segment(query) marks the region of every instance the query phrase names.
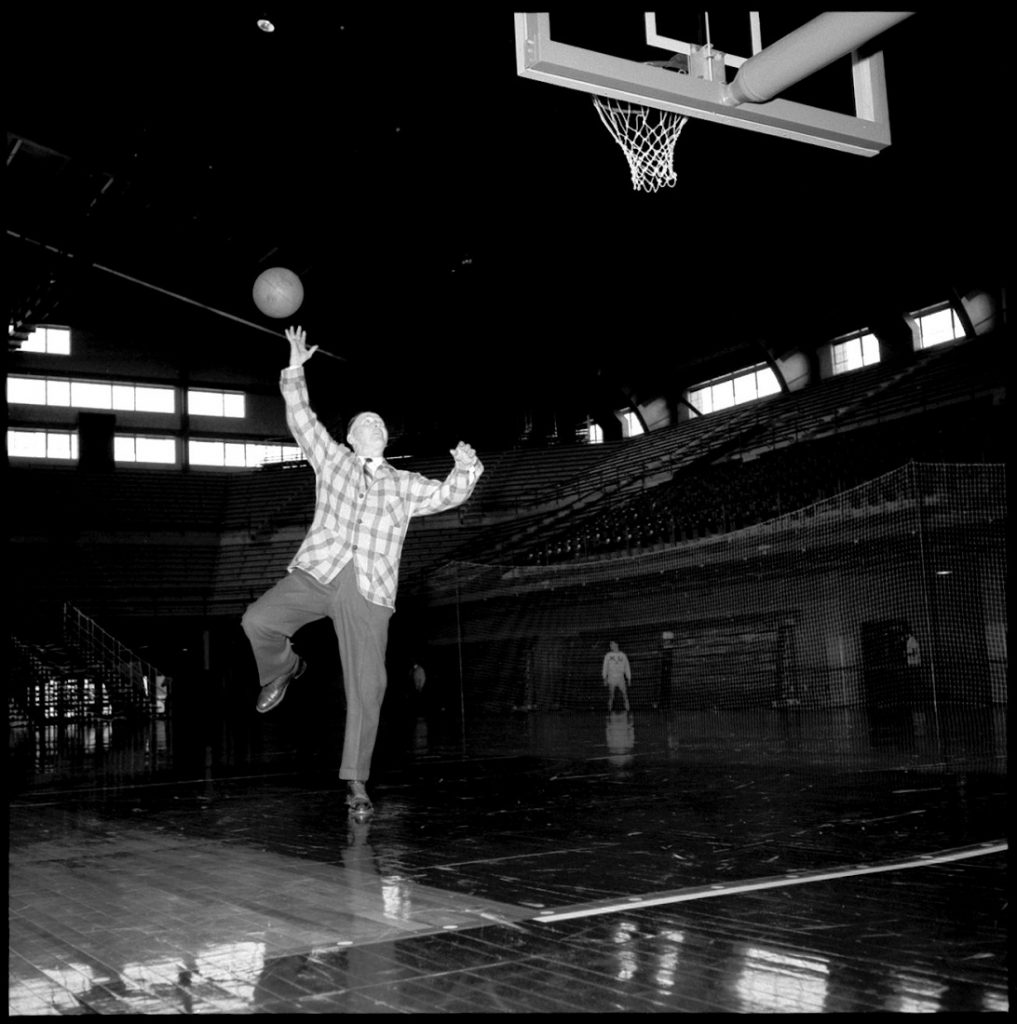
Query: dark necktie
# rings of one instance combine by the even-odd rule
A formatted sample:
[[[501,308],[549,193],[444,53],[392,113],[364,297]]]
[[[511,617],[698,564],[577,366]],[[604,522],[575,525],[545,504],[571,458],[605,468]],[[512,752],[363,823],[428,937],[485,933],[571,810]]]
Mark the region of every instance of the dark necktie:
[[[373,467],[371,458],[364,459],[364,470],[365,484],[369,487],[373,478]]]

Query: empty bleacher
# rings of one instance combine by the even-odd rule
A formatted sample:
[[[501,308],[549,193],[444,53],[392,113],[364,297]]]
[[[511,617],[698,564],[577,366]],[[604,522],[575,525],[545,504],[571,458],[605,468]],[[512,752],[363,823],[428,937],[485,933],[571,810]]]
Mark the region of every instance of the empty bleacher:
[[[624,442],[481,453],[486,469],[469,503],[450,513],[413,519],[407,535],[401,574],[402,586],[412,588],[450,558],[516,564],[602,557],[684,541],[764,521],[870,479],[909,460],[1006,461],[1004,339],[987,336],[824,380],[806,389],[685,421]],[[26,608],[47,593],[76,603],[95,614],[236,614],[284,573],[314,515],[314,476],[303,462],[274,464],[252,471],[229,473],[118,468],[106,474],[56,466],[11,467],[10,478],[21,500],[8,503],[13,570],[25,582]],[[450,455],[392,459],[396,466],[441,480],[451,468]]]
[[[514,449],[503,452],[482,455],[486,471],[479,482],[469,505],[464,508],[464,517],[471,520],[481,517],[488,522],[525,514],[540,504],[557,501],[579,488],[582,482],[597,472],[614,454],[628,447],[625,441],[617,441],[602,445],[575,444],[544,449]],[[428,476],[444,476],[449,467],[434,466]]]
[[[314,494],[314,474],[307,462],[293,461],[269,464],[249,472],[237,474],[230,478],[228,497],[223,509],[219,528],[225,533],[242,532],[254,537],[283,526],[296,525],[308,528],[313,516]]]
[[[843,430],[885,423],[926,413],[951,409],[983,400],[991,404],[999,404],[1005,400],[1006,376],[994,349],[995,339],[987,338],[937,347],[916,355],[909,374],[900,374],[868,401],[844,414],[835,426]]]
[[[172,469],[142,469],[119,467],[114,472],[88,472],[75,467],[49,465],[45,466],[18,466],[15,472],[19,488],[32,495],[32,503],[15,502],[8,505],[8,520],[13,529],[32,531],[60,526],[65,530],[100,530],[114,532],[144,529],[169,532],[218,531],[230,495],[231,477],[211,472],[182,472]]]
[[[1001,347],[994,339],[979,340],[928,351],[906,362],[882,364],[827,380],[803,391],[773,397],[748,408],[744,417],[731,415],[727,440],[711,445],[712,432],[694,447],[682,445],[692,434],[683,424],[655,436],[655,447],[670,441],[674,453],[663,452],[654,463],[633,445],[633,463],[645,472],[638,485],[624,487],[629,471],[618,468],[619,485],[598,501],[576,504],[569,517],[547,516],[517,532],[504,548],[503,559],[522,565],[613,555],[725,532],[772,518],[830,496],[900,466],[908,460],[1005,461],[1004,436],[1005,376],[1000,365]]]
[[[93,614],[136,616],[166,614],[205,615],[210,597],[211,574],[220,543],[215,533],[127,534],[80,532],[68,540],[20,537],[12,546],[12,568],[22,582],[23,604],[13,610],[15,615],[30,614],[36,603],[54,599],[71,601]]]

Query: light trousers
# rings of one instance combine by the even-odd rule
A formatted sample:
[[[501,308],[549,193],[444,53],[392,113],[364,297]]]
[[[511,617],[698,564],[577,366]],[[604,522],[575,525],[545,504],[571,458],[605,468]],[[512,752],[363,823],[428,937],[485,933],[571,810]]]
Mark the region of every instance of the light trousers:
[[[290,640],[300,627],[327,616],[332,619],[338,642],[347,707],[340,773],[341,780],[368,780],[387,681],[385,661],[389,623],[393,610],[367,601],[357,587],[354,567],[351,560],[327,586],[299,569],[294,569],[246,609],[241,624],[252,646],[262,688],[295,669],[298,660]]]
[[[613,707],[615,696],[615,691],[620,690],[626,710],[630,708],[627,692],[627,683],[623,682],[615,681],[609,679],[606,682],[609,694],[608,699],[608,708]]]

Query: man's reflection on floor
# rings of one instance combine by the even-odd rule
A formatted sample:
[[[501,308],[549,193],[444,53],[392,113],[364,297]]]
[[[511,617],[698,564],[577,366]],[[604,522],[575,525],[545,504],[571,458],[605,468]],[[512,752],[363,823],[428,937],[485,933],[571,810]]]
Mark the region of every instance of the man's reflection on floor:
[[[379,873],[377,856],[370,842],[371,822],[360,822],[347,817],[344,807],[340,812],[345,820],[339,830],[341,861],[349,894],[348,905],[336,907],[336,945],[330,948],[266,958],[253,993],[253,1009],[270,1012],[292,1009],[294,1000],[318,993],[334,993],[384,980],[389,975],[384,958],[357,944],[378,937],[379,927],[375,919],[380,914],[390,917],[409,913],[409,899],[401,880],[393,876],[387,879]]]
[[[633,759],[632,751],[634,746],[634,725],[632,713],[623,711],[609,713],[606,719],[606,743],[610,755],[608,759],[609,763],[621,767],[630,764]]]

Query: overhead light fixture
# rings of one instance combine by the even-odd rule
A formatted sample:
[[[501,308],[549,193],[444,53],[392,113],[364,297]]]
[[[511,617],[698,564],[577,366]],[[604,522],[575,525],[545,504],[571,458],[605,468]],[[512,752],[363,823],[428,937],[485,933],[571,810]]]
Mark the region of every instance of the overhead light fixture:
[[[258,28],[264,32],[271,33],[275,31],[275,25],[268,17],[262,17],[258,19],[257,24]]]
[[[952,574],[952,570],[946,569],[941,570],[937,570],[936,573],[937,576],[948,576]]]

